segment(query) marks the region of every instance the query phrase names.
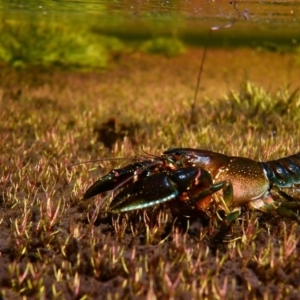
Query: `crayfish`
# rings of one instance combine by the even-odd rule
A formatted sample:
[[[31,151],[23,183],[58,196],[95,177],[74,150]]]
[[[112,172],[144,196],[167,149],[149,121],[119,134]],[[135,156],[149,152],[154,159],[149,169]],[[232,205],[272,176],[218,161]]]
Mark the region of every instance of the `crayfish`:
[[[115,169],[95,182],[84,194],[83,199],[88,199],[94,196],[109,191],[113,191],[107,196],[116,194],[108,205],[108,212],[117,213],[152,207],[168,202],[172,210],[176,210],[187,215],[195,212],[206,211],[214,204],[220,210],[226,211],[228,221],[234,220],[237,216],[238,208],[244,205],[266,212],[274,211],[278,214],[300,221],[300,217],[294,211],[300,209],[300,202],[296,202],[290,196],[283,192],[280,188],[289,188],[300,184],[300,153],[276,160],[263,162],[256,161],[248,158],[231,156],[207,150],[186,148],[173,148],[165,151],[162,155],[149,160],[138,161],[119,169]],[[195,93],[191,109],[191,124],[193,118],[195,105],[207,48],[205,46],[200,66]],[[231,27],[242,15],[248,20],[248,10],[241,14],[234,3],[234,8],[239,15],[229,23],[223,26],[214,26],[209,29],[209,36],[214,31]],[[271,193],[271,189],[289,201],[276,201]]]
[[[290,196],[285,193],[280,189],[300,185],[300,153],[276,160],[261,162],[243,157],[235,157],[207,150],[186,148],[173,148],[166,151],[159,157],[143,161],[135,162],[120,169],[115,169],[95,182],[85,193],[83,198],[88,199],[98,194],[112,190],[116,194],[109,204],[108,210],[113,213],[117,213],[152,207],[164,203],[169,203],[171,209],[178,209],[187,213],[201,211],[205,212],[214,202],[219,210],[223,210],[228,214],[234,212],[243,205],[266,212],[275,212],[280,215],[294,219],[300,220],[298,216],[294,211],[300,209],[300,203],[292,200]],[[289,201],[275,201],[270,192],[272,189]]]

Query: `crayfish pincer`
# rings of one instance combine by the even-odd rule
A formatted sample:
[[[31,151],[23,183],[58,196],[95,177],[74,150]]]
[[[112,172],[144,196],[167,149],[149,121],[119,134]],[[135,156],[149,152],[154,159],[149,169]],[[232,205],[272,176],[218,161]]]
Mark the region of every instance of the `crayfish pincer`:
[[[95,182],[85,193],[83,198],[88,199],[94,196],[112,190],[113,199],[109,202],[108,210],[113,213],[125,212],[155,206],[166,202],[170,203],[170,207],[184,207],[185,211],[204,211],[208,209],[213,202],[218,209],[229,213],[236,210],[243,205],[266,212],[275,212],[280,215],[299,220],[300,218],[294,211],[300,209],[300,202],[292,201],[290,197],[280,189],[300,185],[300,153],[276,160],[263,162],[256,161],[248,158],[231,156],[207,150],[187,148],[173,148],[166,151],[160,156],[152,159],[133,163],[120,169],[115,169]],[[275,201],[270,193],[271,189],[285,199],[280,201]]]

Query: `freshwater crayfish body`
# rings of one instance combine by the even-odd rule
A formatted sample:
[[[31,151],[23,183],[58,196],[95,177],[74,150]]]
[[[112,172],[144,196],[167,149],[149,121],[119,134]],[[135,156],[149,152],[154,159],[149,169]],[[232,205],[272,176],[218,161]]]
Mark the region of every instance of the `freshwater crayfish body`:
[[[116,194],[109,204],[108,210],[113,213],[128,211],[150,207],[170,201],[170,206],[177,206],[184,207],[186,211],[190,210],[197,211],[205,211],[212,203],[216,203],[217,194],[223,199],[217,207],[228,212],[233,209],[245,204],[252,208],[259,209],[266,212],[275,211],[281,215],[298,220],[298,215],[293,211],[300,208],[300,202],[291,201],[291,197],[279,189],[300,184],[300,153],[276,160],[261,162],[243,157],[235,157],[207,150],[187,148],[171,148],[163,153],[160,157],[130,164],[120,169],[115,169],[95,182],[85,193],[83,198],[88,199],[98,194],[113,190]],[[290,201],[276,202],[270,193],[271,189]]]

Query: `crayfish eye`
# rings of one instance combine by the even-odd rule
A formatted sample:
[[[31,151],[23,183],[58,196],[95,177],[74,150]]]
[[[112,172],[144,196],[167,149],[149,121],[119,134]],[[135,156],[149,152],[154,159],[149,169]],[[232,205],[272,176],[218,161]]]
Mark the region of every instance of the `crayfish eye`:
[[[173,157],[175,161],[176,161],[180,160],[183,156],[182,152],[181,151],[177,151],[175,152]]]

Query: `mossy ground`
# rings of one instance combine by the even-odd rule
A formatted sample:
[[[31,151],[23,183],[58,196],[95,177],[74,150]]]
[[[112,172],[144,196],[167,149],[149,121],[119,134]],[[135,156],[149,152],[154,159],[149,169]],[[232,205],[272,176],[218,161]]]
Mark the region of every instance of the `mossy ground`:
[[[213,238],[220,228],[216,215],[209,220],[199,218],[188,222],[183,219],[176,221],[167,209],[107,217],[103,212],[93,225],[89,222],[98,198],[83,202],[80,198],[92,182],[113,168],[130,162],[103,161],[92,166],[87,164],[70,167],[63,167],[76,162],[109,157],[134,157],[134,151],[159,154],[168,147],[198,147],[258,159],[271,159],[298,152],[300,143],[299,110],[300,102],[299,93],[295,92],[300,82],[300,73],[293,55],[245,49],[209,50],[197,103],[195,123],[189,126],[191,104],[202,50],[189,50],[185,53],[171,58],[135,53],[122,55],[104,72],[76,72],[33,68],[20,70],[0,66],[0,101],[1,105],[0,142],[0,281],[3,299],[21,297],[35,299],[126,299],[275,299],[282,298],[296,299],[300,297],[299,279],[300,261],[300,228],[298,223],[273,215],[269,216],[244,209],[241,217],[234,225],[226,242],[212,244]]]

